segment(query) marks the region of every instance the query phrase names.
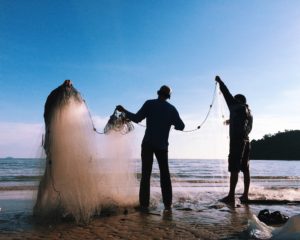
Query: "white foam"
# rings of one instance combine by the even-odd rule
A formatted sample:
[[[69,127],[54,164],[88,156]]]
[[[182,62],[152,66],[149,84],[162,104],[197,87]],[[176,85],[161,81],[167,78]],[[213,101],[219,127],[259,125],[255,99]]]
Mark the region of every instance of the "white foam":
[[[267,199],[284,200],[295,201],[299,201],[300,197],[300,190],[298,189],[294,189],[286,188],[278,190],[279,189],[272,189],[259,186],[252,184],[251,188],[250,189],[250,198],[253,199]]]

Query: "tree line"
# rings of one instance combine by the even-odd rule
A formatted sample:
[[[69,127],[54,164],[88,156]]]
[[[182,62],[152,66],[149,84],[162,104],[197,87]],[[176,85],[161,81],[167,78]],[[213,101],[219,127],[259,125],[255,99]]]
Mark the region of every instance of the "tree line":
[[[250,159],[273,160],[300,160],[300,130],[286,130],[283,132],[279,132],[275,134],[266,134],[262,139],[256,140],[251,140],[251,150]]]

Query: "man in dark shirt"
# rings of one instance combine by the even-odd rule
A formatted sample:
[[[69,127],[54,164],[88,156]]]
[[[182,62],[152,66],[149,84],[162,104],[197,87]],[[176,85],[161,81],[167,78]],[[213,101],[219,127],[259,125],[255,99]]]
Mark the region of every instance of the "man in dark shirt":
[[[183,130],[185,126],[180,117],[178,112],[174,106],[167,102],[171,94],[171,89],[167,86],[164,85],[157,91],[158,97],[157,99],[147,100],[141,108],[136,114],[129,112],[120,105],[117,106],[117,110],[121,112],[125,112],[127,118],[137,123],[146,118],[146,129],[142,144],[142,150],[141,154],[142,162],[142,175],[140,185],[139,199],[140,203],[140,207],[142,211],[148,211],[150,195],[150,180],[153,162],[153,154],[155,154],[159,165],[160,173],[160,179],[163,201],[166,210],[171,210],[172,200],[172,188],[168,163],[168,139],[171,126],[174,125],[176,130]]]
[[[229,129],[230,145],[228,161],[229,165],[228,169],[230,173],[230,189],[228,194],[225,198],[221,199],[222,202],[229,203],[235,203],[235,189],[238,181],[238,177],[239,171],[242,171],[244,175],[244,193],[240,198],[241,202],[248,200],[248,195],[250,183],[249,159],[250,147],[249,137],[248,136],[252,128],[253,117],[252,116],[249,108],[246,103],[246,99],[244,95],[238,94],[234,96],[230,93],[228,89],[219,76],[216,76],[215,81],[219,82],[220,89],[224,97],[230,112]]]

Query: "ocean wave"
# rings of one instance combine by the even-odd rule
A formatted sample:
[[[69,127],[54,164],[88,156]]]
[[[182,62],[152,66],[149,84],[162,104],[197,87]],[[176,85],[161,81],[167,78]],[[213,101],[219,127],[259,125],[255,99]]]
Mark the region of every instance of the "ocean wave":
[[[192,179],[200,180],[211,179],[218,179],[223,180],[229,178],[229,175],[224,176],[216,175],[215,176],[211,175],[210,176],[204,175],[193,176],[181,175],[180,174],[178,175],[174,174],[173,176],[171,173],[171,177],[179,179],[182,179],[182,181],[192,181],[188,179]],[[264,180],[300,180],[300,176],[251,176],[251,179]],[[241,175],[242,177],[242,174]],[[158,176],[159,178],[159,175]]]
[[[178,183],[188,183],[192,184],[199,183],[212,183],[210,184],[219,183],[224,183],[228,181],[226,180],[209,180],[201,179],[185,180],[184,180],[177,179],[173,180],[173,182]]]
[[[300,180],[300,176],[251,176],[251,179],[268,179],[283,180]]]
[[[0,177],[0,182],[19,182],[34,181],[38,181],[43,177],[40,175],[18,175],[16,176],[4,176]]]
[[[211,183],[209,182],[215,183],[227,181],[228,177],[230,176],[210,175],[211,176],[205,175],[197,175],[177,174],[171,174],[172,181],[178,182],[197,183]],[[32,182],[40,181],[42,177],[41,175],[18,175],[16,176],[1,176],[0,179],[0,183],[11,182]],[[252,181],[253,180],[281,180],[300,181],[300,176],[251,176]],[[160,174],[158,173],[152,173],[151,177],[155,180],[160,178]],[[136,175],[137,179],[141,179],[141,173],[137,173]]]
[[[30,190],[37,190],[38,187],[37,186],[29,185],[23,185],[21,186],[0,186],[0,191],[15,191]]]

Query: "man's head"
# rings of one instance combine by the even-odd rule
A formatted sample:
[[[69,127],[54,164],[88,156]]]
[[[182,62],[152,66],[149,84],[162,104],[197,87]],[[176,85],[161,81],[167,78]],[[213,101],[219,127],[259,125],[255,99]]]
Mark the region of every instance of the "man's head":
[[[170,99],[171,93],[172,92],[170,87],[169,87],[165,85],[163,85],[157,92],[158,96],[161,97],[165,98],[166,99]]]
[[[246,104],[246,97],[245,96],[241,94],[238,94],[233,97],[239,102],[243,104]]]

